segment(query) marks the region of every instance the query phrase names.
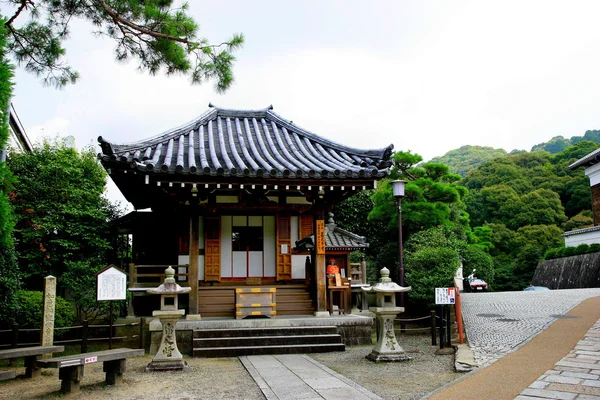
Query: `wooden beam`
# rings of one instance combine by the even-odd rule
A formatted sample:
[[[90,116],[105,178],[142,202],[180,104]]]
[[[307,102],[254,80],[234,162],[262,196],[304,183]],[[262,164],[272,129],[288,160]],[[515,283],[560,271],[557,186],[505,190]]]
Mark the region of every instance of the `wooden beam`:
[[[192,205],[190,215],[190,225],[189,266],[188,277],[191,290],[189,296],[189,315],[195,315],[199,314],[198,295],[198,285],[199,281],[198,270],[199,246],[199,219],[198,208]]]

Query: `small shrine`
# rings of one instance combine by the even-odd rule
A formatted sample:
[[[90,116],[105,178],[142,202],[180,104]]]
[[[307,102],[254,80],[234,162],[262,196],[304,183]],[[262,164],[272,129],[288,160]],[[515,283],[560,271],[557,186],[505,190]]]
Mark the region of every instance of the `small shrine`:
[[[170,265],[165,271],[165,278],[164,283],[157,288],[153,289],[148,289],[148,294],[157,294],[161,295],[161,309],[153,311],[153,316],[158,317],[162,325],[162,338],[157,352],[150,364],[146,367],[146,371],[156,371],[181,370],[187,367],[187,362],[183,361],[183,357],[177,346],[175,328],[177,321],[185,314],[185,310],[178,308],[178,294],[188,293],[191,289],[190,287],[183,288],[176,283],[175,278],[175,271]]]
[[[394,330],[394,320],[397,314],[404,312],[404,307],[396,307],[396,293],[410,291],[412,287],[402,287],[393,282],[389,276],[391,272],[385,267],[380,270],[381,277],[379,282],[372,287],[361,288],[364,292],[376,292],[376,307],[369,307],[369,311],[376,313],[377,323],[377,343],[367,358],[373,361],[404,361],[411,359],[397,342]]]

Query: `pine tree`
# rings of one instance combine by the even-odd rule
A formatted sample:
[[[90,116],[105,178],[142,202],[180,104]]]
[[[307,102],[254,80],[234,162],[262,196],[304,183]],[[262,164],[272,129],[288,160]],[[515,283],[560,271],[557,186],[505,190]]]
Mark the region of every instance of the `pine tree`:
[[[115,51],[117,60],[122,61],[134,58],[138,59],[140,69],[153,75],[162,72],[169,74],[182,73],[190,76],[192,83],[199,83],[209,80],[216,80],[215,89],[220,92],[226,90],[233,81],[232,65],[235,60],[232,51],[241,47],[244,41],[243,34],[235,34],[230,40],[217,44],[210,44],[206,38],[197,37],[198,25],[187,13],[188,3],[175,7],[172,0],[89,0],[85,1],[63,0],[21,0],[12,2],[18,4],[17,8],[4,24],[8,32],[8,49],[19,65],[36,75],[42,77],[45,84],[60,87],[77,81],[79,74],[70,67],[64,59],[65,51],[61,43],[69,36],[69,26],[74,19],[82,19],[91,23],[96,29],[95,33],[107,36],[115,40],[117,44]],[[29,20],[17,27],[15,22],[28,16]]]

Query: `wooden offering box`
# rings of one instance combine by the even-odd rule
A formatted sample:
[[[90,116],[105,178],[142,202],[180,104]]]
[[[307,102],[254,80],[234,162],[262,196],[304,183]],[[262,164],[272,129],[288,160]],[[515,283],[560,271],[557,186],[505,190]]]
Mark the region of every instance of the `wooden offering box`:
[[[250,287],[246,288],[236,288],[236,319],[241,319],[247,316],[266,316],[272,318],[276,317],[276,288],[260,287]]]

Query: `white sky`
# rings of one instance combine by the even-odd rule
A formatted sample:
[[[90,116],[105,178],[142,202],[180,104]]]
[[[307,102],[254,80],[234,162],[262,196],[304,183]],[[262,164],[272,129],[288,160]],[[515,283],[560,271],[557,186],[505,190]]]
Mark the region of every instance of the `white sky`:
[[[215,94],[211,83],[193,87],[185,77],[150,76],[136,71],[137,63],[119,64],[114,61],[114,43],[109,39],[95,37],[88,22],[74,23],[71,38],[66,44],[68,61],[82,76],[78,83],[60,91],[41,86],[38,78],[18,70],[13,102],[30,139],[35,142],[40,136],[75,136],[78,148],[91,144],[99,151],[96,139],[99,135],[115,143],[135,141],[155,135],[193,119],[205,111],[209,101],[222,108],[261,109],[273,103],[274,111],[300,126],[332,140],[357,148],[381,148],[393,143],[396,150],[411,150],[427,160],[467,144],[526,150],[557,135],[583,135],[587,129],[600,129],[600,31],[597,20],[600,13],[599,1],[361,1],[228,1],[206,2],[191,0],[190,12],[200,24],[200,34],[213,42],[221,42],[239,31],[246,36],[246,45],[236,53],[238,60],[234,68],[236,81],[226,95]],[[118,198],[113,186],[108,197]]]

